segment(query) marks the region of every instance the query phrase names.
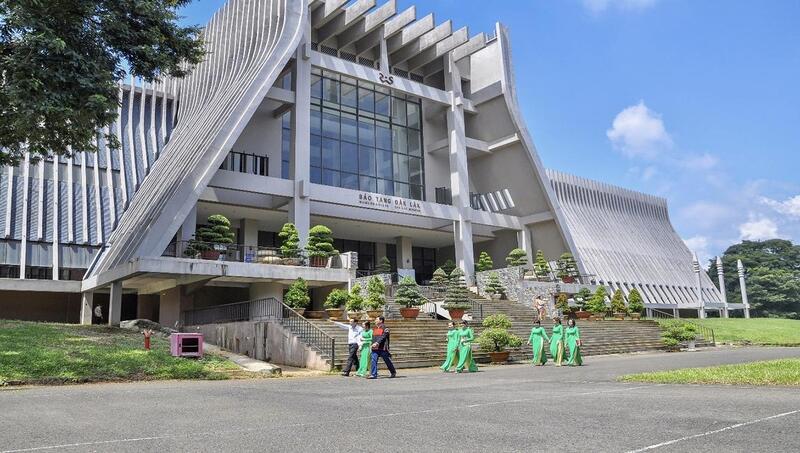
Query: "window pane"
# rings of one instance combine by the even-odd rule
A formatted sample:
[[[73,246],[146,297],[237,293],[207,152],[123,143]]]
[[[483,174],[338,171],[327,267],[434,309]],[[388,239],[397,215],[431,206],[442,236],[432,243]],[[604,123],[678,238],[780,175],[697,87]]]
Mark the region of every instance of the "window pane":
[[[395,195],[401,197],[405,198],[409,198],[409,186],[406,184],[395,182],[394,186],[395,188]]]
[[[359,144],[364,145],[371,146],[375,146],[375,140],[374,121],[363,118],[359,118],[358,122],[359,124]]]
[[[327,169],[339,169],[340,156],[339,153],[339,142],[333,139],[323,138],[322,143],[322,153],[323,167]]]
[[[341,142],[341,170],[355,173],[358,172],[358,145],[345,142]]]
[[[321,145],[322,140],[321,137],[315,135],[311,135],[310,140],[310,158],[311,166],[322,166],[322,162]]]
[[[370,112],[374,112],[374,92],[360,87],[358,88],[359,104],[359,109],[364,110]]]
[[[410,187],[410,191],[409,198],[415,199],[417,200],[421,200],[423,199],[422,192],[422,186],[412,185]]]
[[[289,176],[289,162],[287,161],[282,161],[281,166],[281,175],[282,179],[290,179]]]
[[[316,109],[312,105],[310,116],[311,127],[310,125],[311,134],[321,135],[321,113],[318,106]]]
[[[392,101],[392,121],[396,124],[406,125],[406,103],[403,99],[393,98]]]
[[[409,157],[409,182],[412,184],[422,185],[422,160],[418,158]]]
[[[282,159],[289,160],[291,152],[291,131],[287,129],[282,129],[282,149],[281,147],[282,155]]]
[[[387,93],[375,92],[375,112],[377,115],[381,115],[387,119],[390,114],[390,97]]]
[[[408,129],[408,153],[412,155],[419,156],[423,155],[421,152],[420,135],[418,131],[412,129]]]
[[[408,156],[400,154],[394,153],[394,181],[408,182]],[[397,188],[394,189],[397,190]]]
[[[392,131],[387,123],[376,122],[376,147],[384,149],[392,149]]]
[[[321,170],[319,167],[311,167],[310,172],[310,178],[312,183],[322,184]]]
[[[379,179],[378,181],[377,192],[382,194],[389,195],[394,195],[394,186],[392,180],[387,180]]]
[[[407,130],[405,127],[393,126],[392,131],[392,142],[393,140],[392,149],[396,152],[406,154],[408,150],[406,135]]]
[[[350,114],[342,113],[341,120],[341,140],[357,143],[357,121],[355,116]]]
[[[337,81],[325,78],[323,80],[323,98],[325,101],[337,104],[339,103],[339,84]]]
[[[354,108],[358,106],[357,90],[355,85],[351,85],[343,83],[341,86],[341,101],[342,105]]]
[[[375,165],[375,149],[370,147],[359,146],[359,173],[363,175],[375,176],[376,172]]]
[[[418,104],[410,103],[407,103],[408,119],[408,126],[413,128],[420,129],[420,121],[419,108]]]
[[[339,172],[330,170],[323,170],[323,175],[322,184],[332,186],[339,186]]]
[[[393,153],[389,151],[378,150],[377,155],[377,168],[378,172],[377,175],[382,178],[392,179],[393,175],[392,167],[393,157]]]
[[[282,127],[287,128],[291,128],[291,112],[288,112],[283,115],[282,116]]]
[[[358,175],[349,173],[341,173],[341,187],[355,190],[359,190],[359,179]]]
[[[339,125],[339,113],[328,109],[324,109],[322,116],[322,124],[323,136],[338,139],[340,136]]]
[[[360,190],[364,191],[373,192],[377,192],[377,180],[374,178],[362,176],[360,178]],[[358,257],[361,259],[361,256]]]
[[[312,98],[322,98],[322,83],[320,75],[311,75],[311,94]]]

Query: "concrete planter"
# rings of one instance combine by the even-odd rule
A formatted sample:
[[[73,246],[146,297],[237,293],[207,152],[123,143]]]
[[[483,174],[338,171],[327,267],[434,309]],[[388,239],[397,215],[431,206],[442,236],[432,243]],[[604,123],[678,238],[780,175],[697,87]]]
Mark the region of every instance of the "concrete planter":
[[[624,320],[626,316],[626,314],[625,313],[617,312],[618,313],[614,313],[613,315],[616,320]]]
[[[306,311],[306,309],[304,308],[293,308],[294,311],[301,316],[304,316]]]
[[[383,310],[367,310],[366,312],[368,317],[373,320],[377,318],[378,316],[382,316],[383,314]]]
[[[350,311],[348,312],[347,313],[348,319],[354,319],[359,320],[363,318],[364,316],[362,312],[358,311]]]
[[[464,309],[448,309],[448,312],[452,320],[460,320],[463,318],[465,311]]]
[[[510,351],[501,351],[499,352],[493,351],[488,353],[490,357],[491,363],[496,364],[505,364],[508,360],[510,355]]]
[[[322,311],[306,310],[305,313],[304,317],[308,319],[325,319],[327,315],[327,314],[323,309]]]
[[[575,277],[570,276],[566,276],[561,278],[562,282],[565,283],[569,284],[570,283],[574,283],[575,281]]]
[[[328,313],[328,318],[335,321],[341,318],[344,312],[344,310],[340,309],[326,309],[327,315]]]
[[[641,318],[641,313],[631,313],[630,316],[631,319],[634,320],[640,320]]]
[[[420,312],[420,309],[415,307],[404,307],[399,309],[400,313],[403,318],[404,319],[408,320],[412,320],[417,318]]]
[[[576,318],[584,320],[588,319],[593,315],[587,311],[579,310],[574,313]]]

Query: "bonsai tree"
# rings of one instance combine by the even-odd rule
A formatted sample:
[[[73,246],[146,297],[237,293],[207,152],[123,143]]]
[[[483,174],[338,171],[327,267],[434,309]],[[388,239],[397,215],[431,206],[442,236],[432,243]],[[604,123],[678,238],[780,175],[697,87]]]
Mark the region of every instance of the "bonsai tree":
[[[451,274],[456,267],[456,263],[453,260],[449,259],[445,261],[441,267],[448,276]]]
[[[520,248],[516,248],[511,250],[506,258],[506,262],[508,266],[523,266],[528,264],[527,257],[527,252]]]
[[[638,290],[634,288],[630,292],[628,298],[628,308],[631,313],[641,313],[645,309],[642,298]]]
[[[346,310],[350,312],[354,312],[361,311],[364,307],[365,303],[364,298],[362,295],[362,289],[360,284],[354,284],[351,288],[346,304]]]
[[[695,340],[697,335],[697,327],[691,323],[675,320],[661,325],[665,329],[662,334],[662,340],[667,347],[671,349],[676,349],[681,343]]]
[[[475,267],[477,271],[487,271],[493,269],[494,265],[492,260],[488,253],[484,251],[482,251],[479,256],[479,259]]]
[[[617,289],[613,294],[611,301],[611,308],[613,313],[627,313],[627,307],[625,303],[623,294],[621,290]]]
[[[287,258],[298,258],[300,255],[300,242],[298,230],[293,223],[285,223],[278,235],[282,242],[280,248],[282,257]]]
[[[443,306],[446,310],[465,310],[471,308],[472,306],[469,302],[469,291],[465,284],[464,275],[460,268],[455,268],[450,275]]]
[[[500,281],[499,276],[497,272],[490,273],[486,283],[484,287],[484,292],[490,295],[499,294],[501,297],[505,295],[505,289]]]
[[[557,277],[565,282],[570,282],[579,276],[577,265],[573,256],[569,253],[563,253],[557,261]]]
[[[386,303],[386,298],[385,294],[386,290],[385,284],[382,279],[376,276],[374,276],[369,279],[367,286],[367,296],[365,304],[368,310],[379,310],[383,308]]]
[[[375,269],[376,273],[382,273],[380,274],[391,273],[392,268],[390,260],[385,256],[380,259],[378,264]]]
[[[549,279],[550,269],[549,265],[542,251],[543,250],[537,250],[534,265],[534,271],[537,277]]]
[[[406,308],[418,307],[424,303],[422,295],[420,294],[418,286],[413,277],[405,276],[400,280],[394,300],[397,304]]]
[[[324,303],[324,307],[327,309],[340,309],[346,305],[349,299],[349,294],[346,290],[337,288],[332,290],[329,294]]]
[[[575,296],[574,299],[580,310],[583,310],[588,303],[592,296],[591,291],[587,288],[583,287],[585,288],[581,288]]]
[[[290,286],[284,297],[285,304],[291,308],[296,309],[304,309],[309,306],[311,299],[308,293],[308,288],[304,279],[298,277]]]
[[[311,258],[326,259],[339,253],[333,246],[334,238],[333,240],[332,232],[329,228],[323,225],[316,225],[309,230],[309,238],[306,247],[307,254]]]
[[[449,278],[448,274],[440,267],[434,271],[430,283],[437,291],[441,291],[445,290],[448,284]]]
[[[571,311],[569,306],[568,297],[566,293],[560,293],[556,299],[555,307],[563,314],[567,314]]]
[[[599,315],[607,313],[607,307],[605,301],[607,294],[606,288],[600,285],[586,304],[586,309],[592,313]]]
[[[523,340],[508,331],[512,324],[509,318],[504,314],[495,314],[485,318],[482,324],[484,329],[476,339],[481,349],[488,352],[502,352],[509,347],[513,348],[521,346]]]
[[[208,225],[198,228],[193,239],[189,240],[184,254],[193,257],[203,252],[217,249],[217,245],[225,245],[234,243],[235,234],[230,229],[231,223],[225,216],[217,214],[209,216],[206,221]]]

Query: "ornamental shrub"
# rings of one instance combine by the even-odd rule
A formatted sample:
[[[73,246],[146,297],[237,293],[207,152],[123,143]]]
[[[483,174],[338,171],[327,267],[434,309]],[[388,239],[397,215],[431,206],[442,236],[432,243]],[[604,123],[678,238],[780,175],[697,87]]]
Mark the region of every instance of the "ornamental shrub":
[[[368,310],[380,310],[386,305],[386,289],[385,284],[381,278],[377,276],[374,276],[369,279],[367,286],[367,297],[365,303]]]
[[[573,279],[578,277],[579,273],[578,272],[577,265],[573,256],[569,253],[563,253],[557,261],[557,277],[563,280],[571,278]]]
[[[688,322],[677,320],[661,323],[664,330],[662,333],[662,339],[666,346],[672,348],[676,348],[683,342],[695,340],[697,335],[697,326]]]
[[[486,251],[482,251],[479,256],[479,260],[475,267],[477,271],[487,271],[493,269],[494,265],[492,260],[490,256]]]
[[[592,296],[591,292],[588,288],[584,287],[585,288],[581,288],[575,296],[574,299],[580,310],[582,310],[585,308]]]
[[[628,307],[631,313],[641,313],[645,309],[642,298],[638,290],[634,288],[630,292],[628,298]]]
[[[360,284],[354,284],[351,288],[346,305],[347,311],[354,312],[358,311],[363,310],[365,303],[364,298],[362,294],[362,289]]]
[[[505,314],[497,314],[486,317],[482,324],[484,329],[478,337],[477,342],[482,350],[489,352],[501,352],[509,347],[519,347],[522,343],[522,339],[508,331],[512,325],[510,320]]]
[[[542,251],[543,250],[537,250],[534,265],[534,271],[537,277],[542,278],[550,278],[550,267]]]
[[[297,309],[307,308],[309,305],[311,300],[308,291],[307,285],[304,279],[298,277],[290,286],[284,297],[284,301],[287,306]]]
[[[424,303],[423,299],[416,282],[411,276],[405,276],[399,282],[394,301],[399,305],[408,308],[419,306]]]
[[[556,299],[555,307],[563,314],[569,313],[570,309],[567,294],[561,292]]]
[[[323,225],[316,225],[309,230],[309,237],[306,249],[309,257],[317,257],[326,258],[340,254],[333,246],[334,239],[332,235],[332,231],[327,227]]]
[[[449,259],[445,261],[441,267],[448,276],[451,274],[456,267],[456,263],[453,260]]]
[[[440,267],[434,271],[430,284],[438,288],[446,288],[447,284],[448,284],[449,278],[448,274],[444,270]]]
[[[282,242],[280,248],[282,257],[287,258],[298,258],[300,255],[300,242],[298,230],[293,223],[285,223],[278,235]]]
[[[217,245],[225,245],[234,243],[235,234],[230,229],[231,223],[225,216],[217,214],[208,217],[207,220],[208,225],[198,228],[193,239],[189,240],[184,254],[188,256],[195,256],[202,252],[215,249]]]
[[[471,308],[472,306],[469,302],[469,291],[465,284],[464,275],[460,268],[455,268],[450,275],[449,281],[445,295],[445,300],[443,306],[446,310],[465,310]]]
[[[590,312],[598,315],[601,314],[605,314],[607,311],[607,307],[605,301],[606,296],[607,298],[607,292],[605,286],[599,286],[595,292],[586,304],[586,309]]]
[[[502,298],[505,294],[505,289],[500,281],[499,276],[497,272],[490,273],[484,288],[485,293],[490,295],[499,294]]]
[[[345,306],[349,299],[349,295],[346,290],[337,288],[332,290],[329,294],[325,301],[324,306],[327,309],[339,309]]]
[[[623,294],[621,290],[617,289],[613,294],[611,301],[611,308],[612,312],[617,313],[627,313],[628,308],[625,304],[624,298]]]
[[[378,273],[386,274],[384,273],[391,273],[392,267],[391,268],[391,263],[388,257],[385,256],[380,259],[378,264],[374,270]]]
[[[527,259],[527,252],[520,248],[516,248],[511,250],[506,258],[506,262],[508,266],[523,266],[528,264]]]

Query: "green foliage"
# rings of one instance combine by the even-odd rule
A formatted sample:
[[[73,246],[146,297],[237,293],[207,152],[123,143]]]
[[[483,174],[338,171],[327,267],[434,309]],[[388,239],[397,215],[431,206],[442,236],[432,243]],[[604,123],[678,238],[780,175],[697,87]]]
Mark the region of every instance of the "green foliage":
[[[453,260],[449,259],[444,262],[444,263],[441,267],[448,276],[451,274],[456,267],[456,263]]]
[[[526,251],[520,248],[516,248],[511,250],[507,256],[506,259],[507,266],[522,266],[527,265],[527,255]]]
[[[308,288],[304,279],[298,277],[290,286],[284,297],[284,303],[291,308],[299,309],[303,309],[308,307],[311,301],[311,299],[308,293]]]
[[[380,277],[374,276],[368,280],[367,289],[366,307],[370,310],[378,310],[383,308],[386,303],[386,287],[384,282]]]
[[[444,268],[438,267],[434,272],[431,281],[431,285],[440,288],[446,287],[449,281],[449,277],[447,273],[442,269]]]
[[[557,277],[561,279],[570,278],[577,278],[579,274],[578,270],[577,265],[573,256],[569,253],[563,253],[557,261]]]
[[[376,272],[381,273],[391,273],[392,269],[391,263],[389,259],[385,256],[380,259],[378,264],[375,269]]]
[[[628,313],[628,308],[625,303],[624,296],[621,290],[617,289],[613,294],[611,301],[611,308],[612,312],[617,313]]]
[[[574,299],[579,308],[582,310],[585,308],[589,301],[593,297],[591,292],[587,287],[582,287],[575,296]]]
[[[33,161],[56,154],[68,155],[72,152],[97,152],[96,137],[116,120],[118,103],[118,82],[124,78],[128,65],[132,73],[149,81],[164,75],[183,77],[190,66],[201,61],[204,55],[200,27],[179,27],[179,10],[192,0],[82,0],[36,1],[7,0],[0,2],[0,147],[0,165],[17,165],[28,151]],[[108,134],[111,147],[118,148],[119,142],[114,135]]]
[[[744,241],[728,248],[722,257],[727,298],[729,303],[741,303],[741,294],[738,280],[737,260],[741,259],[746,270],[746,284],[752,317],[779,317],[800,319],[800,245],[794,245],[791,241],[779,239],[763,241]],[[708,273],[714,283],[718,282],[716,266],[712,260]]]
[[[800,346],[800,320],[769,318],[753,318],[749,319],[739,318],[707,318],[695,320],[697,324],[713,329],[716,341],[724,343],[764,345]],[[659,320],[660,323],[668,322]]]
[[[533,265],[536,276],[542,278],[549,278],[550,274],[550,267],[542,251],[543,250],[537,250],[535,260]]]
[[[508,331],[512,325],[511,320],[505,314],[491,315],[485,318],[482,324],[484,329],[477,338],[477,342],[482,350],[493,352],[501,352],[508,347],[512,348],[521,346],[523,340]]]
[[[364,309],[365,303],[364,298],[362,294],[362,289],[360,284],[354,284],[351,288],[346,305],[346,310],[352,312],[356,312]]]
[[[408,308],[419,306],[424,303],[423,299],[416,282],[413,277],[407,276],[401,279],[399,283],[395,297],[395,302],[399,305]]]
[[[326,309],[339,309],[345,306],[349,300],[350,296],[346,290],[337,288],[332,290],[329,294],[325,301],[324,305]]]
[[[328,258],[339,254],[333,245],[334,240],[332,235],[332,231],[327,227],[323,225],[316,225],[309,230],[309,238],[306,250],[309,257],[313,257]]]
[[[484,288],[484,292],[491,295],[498,294],[502,296],[505,295],[505,289],[500,281],[499,276],[497,272],[490,273]]]
[[[460,268],[455,268],[450,275],[444,301],[443,307],[448,310],[455,310],[460,309],[465,310],[471,308],[472,306],[469,302],[469,291],[465,284],[464,275]]]
[[[224,245],[234,243],[235,234],[230,229],[230,222],[225,216],[219,215],[212,215],[207,218],[208,225],[198,228],[193,239],[189,240],[184,254],[188,256],[195,256],[201,252],[220,248],[219,245]]]
[[[763,361],[698,368],[690,368],[657,372],[651,372],[622,376],[619,380],[631,382],[644,382],[678,384],[732,385],[741,386],[800,386],[800,358],[789,358],[779,360]]]
[[[278,235],[282,242],[280,248],[282,257],[287,258],[296,258],[300,256],[300,242],[298,230],[293,223],[285,223]]]
[[[677,320],[673,320],[669,322],[660,323],[663,329],[662,338],[665,344],[666,345],[671,348],[677,347],[681,342],[685,342],[695,340],[697,335],[697,326],[688,322]]]
[[[494,265],[492,260],[490,256],[486,251],[482,251],[479,256],[479,260],[475,267],[477,271],[487,271],[493,269]]]
[[[563,313],[568,313],[570,310],[567,293],[560,293],[556,299],[555,307]]]
[[[644,308],[643,300],[638,290],[634,288],[630,292],[628,298],[628,308],[631,313],[643,313],[645,306]]]
[[[607,292],[605,286],[599,286],[593,295],[589,299],[586,303],[586,309],[590,312],[596,314],[605,314],[607,311],[607,307],[605,301],[606,296],[607,298]]]

